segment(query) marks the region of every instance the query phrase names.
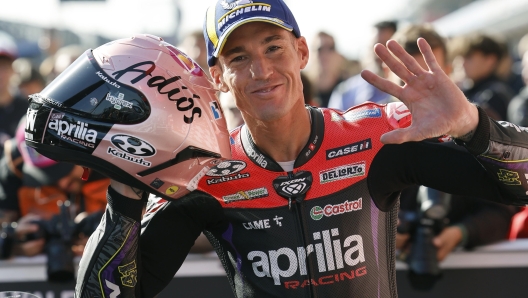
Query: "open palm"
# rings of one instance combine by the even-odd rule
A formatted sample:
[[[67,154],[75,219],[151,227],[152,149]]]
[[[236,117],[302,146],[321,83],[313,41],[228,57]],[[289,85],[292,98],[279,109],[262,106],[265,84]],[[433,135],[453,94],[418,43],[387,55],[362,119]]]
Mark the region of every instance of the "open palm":
[[[418,141],[447,134],[456,137],[464,135],[474,129],[478,122],[478,113],[476,107],[469,102],[461,91],[443,71],[437,62],[429,45],[423,38],[419,38],[417,42],[421,52],[429,69],[423,69],[414,58],[407,53],[395,40],[389,40],[386,47],[380,44],[375,45],[374,49],[379,58],[404,82],[405,86],[400,86],[367,70],[362,71],[362,77],[367,81],[381,90],[394,96],[407,105],[412,115],[412,124],[407,128],[395,130],[385,134],[381,138],[382,143],[401,143],[409,141]]]

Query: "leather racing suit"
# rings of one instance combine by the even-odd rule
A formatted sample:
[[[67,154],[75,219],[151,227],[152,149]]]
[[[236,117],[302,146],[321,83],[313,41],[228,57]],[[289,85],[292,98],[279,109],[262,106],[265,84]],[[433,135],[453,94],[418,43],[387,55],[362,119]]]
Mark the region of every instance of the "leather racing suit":
[[[235,129],[231,135],[233,160],[221,161],[195,178],[195,190],[177,201],[151,200],[140,227],[142,202],[125,198],[109,187],[107,211],[99,228],[90,239],[81,262],[75,297],[155,297],[171,280],[202,230],[213,245],[226,271],[229,282],[236,297],[397,297],[395,273],[395,237],[399,194],[401,189],[413,184],[420,184],[451,193],[475,196],[507,204],[524,205],[526,201],[528,162],[528,138],[526,130],[506,122],[498,123],[490,119],[479,109],[479,128],[470,143],[455,147],[425,142],[411,142],[398,145],[384,145],[379,141],[382,134],[391,130],[410,125],[411,115],[402,103],[383,105],[364,103],[345,112],[308,107],[312,118],[310,139],[295,161],[293,171],[285,172],[277,162],[258,150],[245,126]]]

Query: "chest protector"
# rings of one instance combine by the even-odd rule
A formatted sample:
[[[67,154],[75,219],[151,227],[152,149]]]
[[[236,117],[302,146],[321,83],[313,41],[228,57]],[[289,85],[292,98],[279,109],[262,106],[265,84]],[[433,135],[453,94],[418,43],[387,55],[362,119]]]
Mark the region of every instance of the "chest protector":
[[[411,118],[408,110],[401,102],[382,105],[367,103],[344,112],[330,109],[309,108],[312,118],[312,126],[309,141],[295,161],[293,171],[287,173],[271,158],[258,150],[245,126],[234,130],[231,136],[233,160],[221,162],[206,173],[199,183],[198,188],[214,196],[223,208],[228,223],[226,228],[220,231],[210,231],[210,235],[239,297],[245,297],[245,293],[252,293],[253,297],[377,297],[396,297],[394,258],[397,205],[389,212],[380,212],[371,198],[367,182],[370,166],[377,153],[383,146],[379,140],[381,135],[396,128],[409,126]]]

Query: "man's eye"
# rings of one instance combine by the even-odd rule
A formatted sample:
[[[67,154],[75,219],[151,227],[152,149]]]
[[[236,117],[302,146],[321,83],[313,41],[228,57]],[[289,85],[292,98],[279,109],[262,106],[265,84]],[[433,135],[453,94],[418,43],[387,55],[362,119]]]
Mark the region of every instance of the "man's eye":
[[[279,50],[281,48],[278,46],[270,46],[268,49],[269,52],[271,52]]]
[[[237,56],[232,59],[231,60],[232,64],[234,62],[239,62],[244,60],[246,58],[243,56]]]

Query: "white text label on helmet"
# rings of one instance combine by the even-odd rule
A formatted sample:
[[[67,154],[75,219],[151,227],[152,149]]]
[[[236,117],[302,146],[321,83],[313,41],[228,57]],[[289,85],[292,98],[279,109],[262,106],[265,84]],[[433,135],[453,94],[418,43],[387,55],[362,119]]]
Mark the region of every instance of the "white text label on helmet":
[[[48,128],[57,132],[60,137],[69,141],[77,143],[88,147],[93,148],[96,141],[97,135],[97,131],[88,128],[88,124],[84,122],[78,120],[76,124],[74,124],[64,120],[55,119],[49,123]]]

